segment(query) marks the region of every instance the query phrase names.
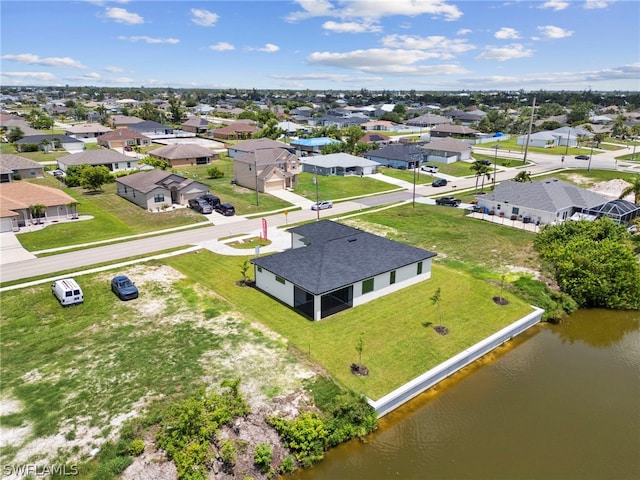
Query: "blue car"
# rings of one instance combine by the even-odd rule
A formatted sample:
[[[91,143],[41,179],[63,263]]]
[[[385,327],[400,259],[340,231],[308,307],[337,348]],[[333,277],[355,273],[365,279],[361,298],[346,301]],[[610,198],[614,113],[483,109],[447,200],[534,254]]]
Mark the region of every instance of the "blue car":
[[[137,288],[133,282],[125,275],[118,275],[111,280],[111,288],[113,293],[117,295],[120,300],[130,300],[138,298],[139,293]]]

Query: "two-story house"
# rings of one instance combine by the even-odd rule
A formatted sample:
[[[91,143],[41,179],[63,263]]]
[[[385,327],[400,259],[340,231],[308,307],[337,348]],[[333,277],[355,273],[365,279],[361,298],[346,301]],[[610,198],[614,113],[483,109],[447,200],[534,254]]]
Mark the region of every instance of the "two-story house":
[[[301,167],[298,157],[287,149],[266,147],[242,154],[234,158],[234,177],[238,185],[260,192],[266,192],[296,187]]]

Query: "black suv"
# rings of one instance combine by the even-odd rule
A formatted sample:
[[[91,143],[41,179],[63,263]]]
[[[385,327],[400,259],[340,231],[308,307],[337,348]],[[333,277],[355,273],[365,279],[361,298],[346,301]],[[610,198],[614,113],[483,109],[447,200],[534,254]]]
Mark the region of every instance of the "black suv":
[[[214,207],[215,211],[225,216],[232,216],[235,214],[235,210],[234,206],[228,203],[220,203]]]
[[[214,209],[217,205],[221,203],[219,197],[216,196],[211,194],[205,194],[199,197],[200,198],[204,200],[211,205]]]
[[[437,198],[436,200],[436,204],[439,205],[456,207],[460,205],[461,201],[460,199],[455,198],[451,196],[443,196],[445,197]]]

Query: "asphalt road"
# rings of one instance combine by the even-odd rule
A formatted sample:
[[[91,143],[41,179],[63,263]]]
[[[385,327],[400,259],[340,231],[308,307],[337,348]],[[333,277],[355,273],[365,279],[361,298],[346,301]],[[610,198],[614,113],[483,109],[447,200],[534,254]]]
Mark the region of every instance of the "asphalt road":
[[[163,250],[184,246],[193,246],[205,241],[233,235],[247,234],[260,229],[262,225],[262,218],[248,219],[238,217],[236,222],[184,231],[103,246],[80,250],[3,265],[0,272],[0,281],[6,282],[73,269],[78,269],[99,263],[115,262],[128,257],[147,255]],[[409,190],[362,198],[354,201],[336,203],[332,209],[319,212],[320,218],[329,215],[344,214],[364,208],[385,205],[413,199],[413,191]],[[561,156],[538,154],[528,154],[527,159],[533,163],[523,168],[535,175],[563,168],[585,168],[589,165],[583,160],[578,160],[568,156],[561,163]],[[429,195],[449,193],[475,187],[475,177],[459,178],[445,187],[439,188],[423,185],[416,187],[416,197]],[[318,217],[316,211],[304,210],[294,210],[287,215],[277,214],[266,217],[269,226],[281,226],[311,220]],[[626,169],[623,165],[619,165],[613,157],[620,152],[611,151],[592,156],[591,169]],[[512,178],[520,171],[518,162],[522,161],[523,155],[519,152],[506,152],[499,150],[499,157],[511,156],[515,162],[507,171],[498,171],[496,178],[498,182]],[[492,154],[495,150],[477,148],[478,152]]]

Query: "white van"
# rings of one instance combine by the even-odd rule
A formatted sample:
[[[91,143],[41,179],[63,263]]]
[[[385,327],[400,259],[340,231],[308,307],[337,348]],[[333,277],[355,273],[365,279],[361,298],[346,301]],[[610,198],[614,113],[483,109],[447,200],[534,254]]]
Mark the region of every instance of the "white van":
[[[76,281],[71,278],[54,281],[51,287],[53,294],[63,306],[67,306],[84,302],[82,290]]]

